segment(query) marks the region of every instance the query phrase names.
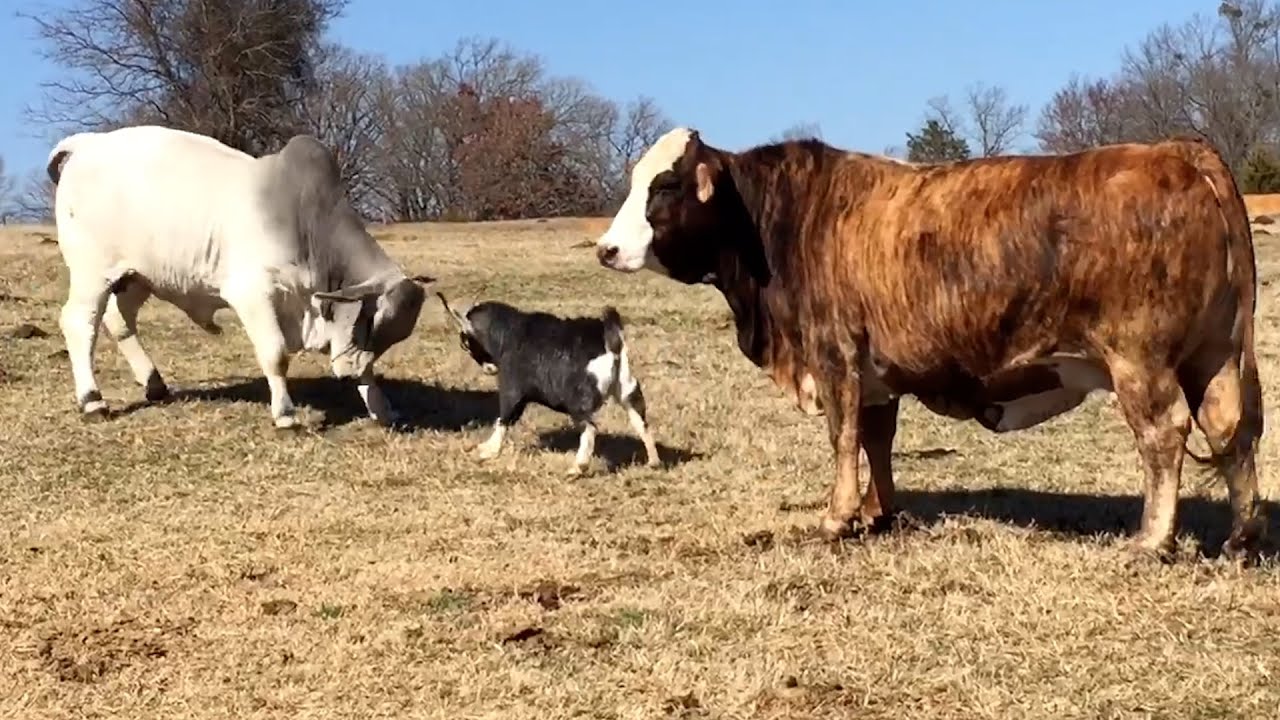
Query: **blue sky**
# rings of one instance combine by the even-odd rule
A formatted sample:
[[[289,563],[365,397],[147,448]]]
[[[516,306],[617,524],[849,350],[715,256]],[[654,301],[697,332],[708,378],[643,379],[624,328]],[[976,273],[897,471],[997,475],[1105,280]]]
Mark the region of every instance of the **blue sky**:
[[[350,47],[381,55],[394,64],[409,63],[451,48],[461,36],[492,36],[542,56],[552,73],[583,77],[605,96],[626,100],[642,93],[655,97],[675,123],[697,127],[709,143],[734,149],[760,142],[799,122],[817,122],[830,143],[875,152],[904,144],[904,133],[919,126],[928,98],[947,92],[958,99],[967,85],[978,81],[1006,86],[1013,100],[1031,105],[1033,115],[1072,74],[1107,75],[1118,66],[1121,51],[1164,21],[1181,22],[1197,12],[1214,14],[1218,0],[900,0],[873,2],[850,0],[706,0],[687,2],[584,0],[354,0],[330,32]],[[40,99],[40,82],[57,76],[57,69],[39,59],[32,24],[13,15],[19,8],[64,5],[72,0],[38,3],[8,0],[0,14],[0,149],[12,173],[39,167],[48,151],[47,129],[26,125],[20,109]]]

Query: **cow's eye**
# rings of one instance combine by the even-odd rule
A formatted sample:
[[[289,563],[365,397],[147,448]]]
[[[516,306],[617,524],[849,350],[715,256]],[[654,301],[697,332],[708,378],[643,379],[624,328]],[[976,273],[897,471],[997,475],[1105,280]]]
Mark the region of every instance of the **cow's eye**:
[[[655,193],[668,194],[678,192],[681,188],[681,183],[679,178],[672,172],[667,172],[657,176],[651,186]]]

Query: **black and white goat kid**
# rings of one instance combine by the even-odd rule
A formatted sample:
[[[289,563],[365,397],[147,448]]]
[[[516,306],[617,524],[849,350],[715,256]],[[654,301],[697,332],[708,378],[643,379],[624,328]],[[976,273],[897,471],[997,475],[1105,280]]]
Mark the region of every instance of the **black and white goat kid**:
[[[607,305],[599,317],[559,317],[548,313],[523,311],[503,302],[491,301],[481,302],[460,313],[452,309],[442,293],[436,293],[458,328],[460,344],[485,373],[498,376],[499,415],[490,437],[476,448],[481,461],[499,456],[508,429],[518,422],[530,401],[568,415],[581,429],[579,447],[569,474],[583,473],[592,458],[597,431],[594,416],[610,397],[617,400],[627,412],[631,426],[644,442],[649,467],[659,466],[657,449],[647,424],[645,403],[640,384],[630,371],[621,318],[615,308]]]

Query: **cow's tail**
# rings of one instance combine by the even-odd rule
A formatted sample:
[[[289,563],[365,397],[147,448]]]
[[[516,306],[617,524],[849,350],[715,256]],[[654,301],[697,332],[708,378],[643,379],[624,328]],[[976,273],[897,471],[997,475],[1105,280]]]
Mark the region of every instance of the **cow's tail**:
[[[76,148],[81,145],[90,137],[97,133],[85,132],[71,135],[58,142],[49,154],[46,166],[46,172],[51,182],[56,186],[59,182],[66,163]]]
[[[1254,332],[1257,295],[1257,276],[1254,244],[1247,210],[1241,193],[1230,170],[1217,150],[1207,142],[1196,143],[1199,149],[1191,159],[1213,191],[1225,226],[1226,251],[1231,274],[1230,283],[1238,294],[1232,336],[1238,339],[1238,350],[1241,414],[1233,437],[1216,449],[1212,447],[1208,456],[1200,456],[1187,449],[1187,453],[1194,461],[1210,466],[1220,474],[1234,472],[1239,464],[1251,460],[1264,428],[1262,394],[1256,358]]]

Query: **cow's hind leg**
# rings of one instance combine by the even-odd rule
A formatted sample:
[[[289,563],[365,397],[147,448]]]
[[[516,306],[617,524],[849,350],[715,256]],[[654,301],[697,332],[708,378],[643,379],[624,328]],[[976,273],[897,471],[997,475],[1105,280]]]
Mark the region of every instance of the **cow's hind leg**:
[[[1197,353],[1180,372],[1180,378],[1196,422],[1208,440],[1217,470],[1226,481],[1232,512],[1232,530],[1222,549],[1225,555],[1233,557],[1252,551],[1265,532],[1265,518],[1259,496],[1255,464],[1256,448],[1263,424],[1261,389],[1256,373],[1243,373],[1236,353],[1228,348]]]
[[[1191,422],[1189,407],[1175,372],[1166,368],[1154,369],[1144,368],[1118,358],[1109,363],[1116,395],[1133,433],[1144,468],[1145,488],[1141,527],[1133,542],[1135,549],[1163,556],[1170,554],[1174,546],[1180,478],[1184,449]]]
[[[295,407],[287,389],[286,378],[290,361],[286,340],[269,297],[253,297],[249,299],[228,300],[230,305],[240,319],[251,342],[261,369],[266,379],[270,392],[271,412],[275,426],[280,429],[290,429],[298,426]]]
[[[73,269],[70,274],[68,298],[61,309],[59,322],[66,346],[73,377],[75,398],[83,418],[90,419],[104,417],[109,410],[98,388],[93,370],[93,355],[96,344],[99,325],[110,293],[111,281],[108,277],[91,275]]]
[[[139,310],[151,295],[150,289],[141,282],[126,279],[117,284],[107,303],[102,322],[109,335],[113,337],[119,349],[129,365],[135,380],[145,388],[145,397],[148,402],[160,402],[169,396],[168,388],[149,355],[141,343],[137,333],[137,319]]]

